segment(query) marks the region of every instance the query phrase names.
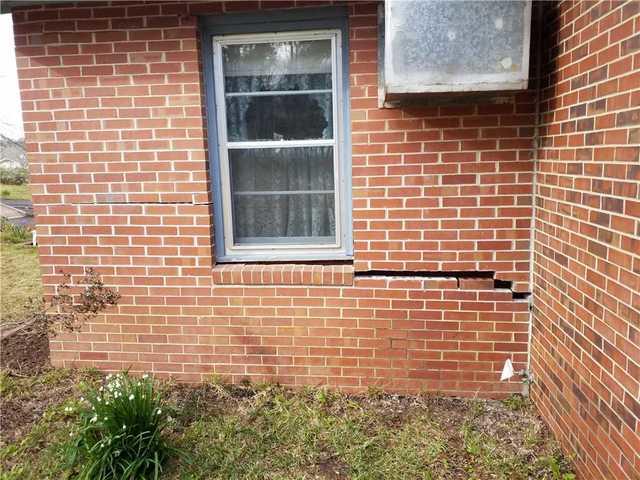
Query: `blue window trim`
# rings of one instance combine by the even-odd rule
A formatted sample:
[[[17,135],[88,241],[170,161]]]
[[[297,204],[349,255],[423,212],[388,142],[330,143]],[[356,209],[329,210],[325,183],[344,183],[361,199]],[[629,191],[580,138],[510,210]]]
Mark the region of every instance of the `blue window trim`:
[[[204,75],[207,127],[208,149],[213,205],[215,252],[217,262],[282,261],[339,260],[348,260],[353,258],[351,145],[349,79],[349,48],[348,11],[346,7],[314,7],[310,8],[286,9],[199,17],[199,25]],[[244,256],[227,256],[225,250],[223,219],[218,137],[216,115],[213,55],[213,37],[228,34],[271,33],[291,31],[316,30],[322,29],[340,29],[342,38],[342,114],[343,121],[340,145],[341,175],[345,186],[341,189],[343,223],[344,227],[343,240],[346,253],[338,257],[335,253],[319,254],[305,254],[304,249],[292,259],[290,254],[283,258],[266,258],[262,256],[248,254]]]

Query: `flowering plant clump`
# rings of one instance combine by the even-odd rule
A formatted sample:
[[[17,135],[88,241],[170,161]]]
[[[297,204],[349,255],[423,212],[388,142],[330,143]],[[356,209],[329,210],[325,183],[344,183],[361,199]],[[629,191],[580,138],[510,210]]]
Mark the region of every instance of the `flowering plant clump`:
[[[70,433],[72,439],[69,452],[71,463],[81,463],[79,478],[85,480],[136,480],[157,479],[161,473],[163,464],[169,457],[181,453],[169,444],[163,432],[172,421],[159,391],[155,387],[153,379],[146,375],[139,378],[131,376],[127,372],[108,376],[103,386],[86,391],[86,398],[81,398],[80,423],[76,430]]]

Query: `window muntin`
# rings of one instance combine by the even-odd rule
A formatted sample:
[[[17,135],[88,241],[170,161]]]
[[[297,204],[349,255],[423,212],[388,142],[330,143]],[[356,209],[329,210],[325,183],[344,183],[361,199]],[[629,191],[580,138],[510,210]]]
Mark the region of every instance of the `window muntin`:
[[[339,31],[321,31],[247,35],[230,35],[214,38],[214,66],[225,249],[225,256],[248,255],[290,259],[301,254],[305,257],[340,258],[346,255],[342,234],[344,227],[340,202],[342,182],[339,153],[341,115],[337,106],[340,102],[341,71]]]

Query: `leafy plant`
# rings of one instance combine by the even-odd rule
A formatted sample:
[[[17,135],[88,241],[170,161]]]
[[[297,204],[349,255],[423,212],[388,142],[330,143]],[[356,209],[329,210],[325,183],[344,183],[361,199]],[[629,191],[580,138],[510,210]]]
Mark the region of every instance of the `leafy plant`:
[[[547,458],[548,464],[551,471],[552,479],[555,480],[575,480],[575,474],[565,471],[560,459],[552,455]]]
[[[68,458],[71,465],[80,465],[79,480],[137,480],[158,479],[164,464],[170,457],[181,455],[181,451],[172,446],[168,440],[165,431],[173,420],[169,414],[163,397],[151,378],[145,375],[140,378],[133,377],[125,372],[107,378],[105,385],[97,389],[90,389],[86,392],[87,397],[81,401],[80,422],[77,432],[72,432],[73,438],[68,447]]]
[[[504,399],[502,403],[508,408],[513,411],[519,411],[523,410],[529,406],[529,402],[528,398],[518,394],[514,394]]]
[[[0,216],[0,234],[3,242],[11,243],[15,244],[24,243],[31,240],[31,233],[29,229],[22,225],[14,225],[6,219]]]

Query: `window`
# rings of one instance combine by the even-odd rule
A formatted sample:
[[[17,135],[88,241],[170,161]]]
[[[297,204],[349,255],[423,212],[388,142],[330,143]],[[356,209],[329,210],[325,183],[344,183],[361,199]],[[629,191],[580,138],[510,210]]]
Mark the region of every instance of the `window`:
[[[217,261],[255,261],[347,259],[351,253],[350,161],[345,146],[345,110],[342,105],[348,97],[344,94],[342,33],[340,29],[315,29],[268,33],[212,35],[213,81],[215,104],[216,156],[215,160],[214,207],[217,229],[222,229],[222,239],[216,231]]]

